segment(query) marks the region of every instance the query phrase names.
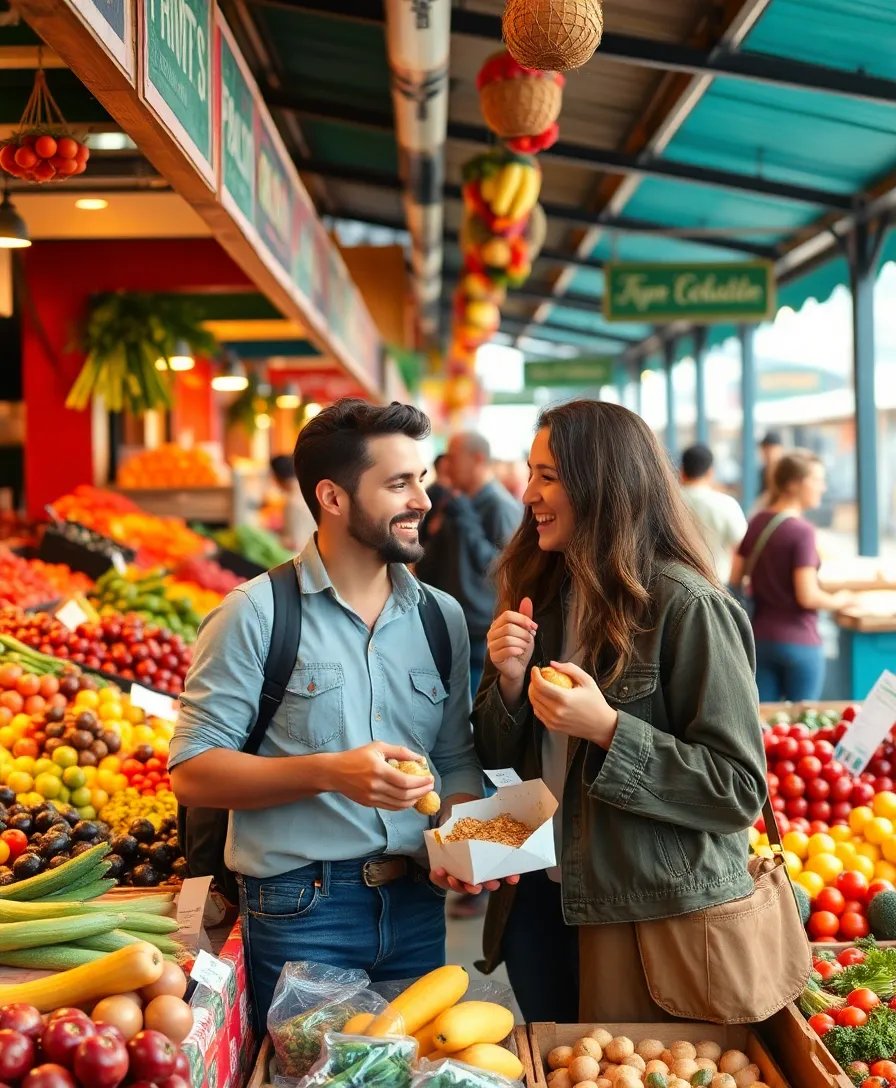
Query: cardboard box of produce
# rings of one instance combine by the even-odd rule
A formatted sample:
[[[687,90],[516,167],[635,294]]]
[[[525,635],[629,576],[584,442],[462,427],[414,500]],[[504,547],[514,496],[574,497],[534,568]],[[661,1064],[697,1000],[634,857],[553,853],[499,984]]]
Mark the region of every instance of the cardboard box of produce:
[[[559,804],[541,779],[500,787],[492,797],[455,806],[451,817],[439,830],[429,830],[424,833],[431,868],[443,868],[458,879],[473,884],[551,867],[556,864],[554,847],[553,816]],[[460,819],[471,818],[481,821],[488,821],[505,814],[535,830],[519,848],[490,841],[468,840],[453,842],[444,842]]]
[[[548,1055],[557,1047],[572,1047],[596,1028],[603,1028],[614,1038],[625,1037],[636,1045],[645,1040],[656,1040],[668,1047],[679,1041],[695,1044],[702,1042],[716,1043],[722,1052],[733,1050],[741,1051],[759,1068],[762,1083],[771,1088],[791,1088],[778,1064],[757,1033],[747,1026],[672,1021],[659,1023],[560,1024],[552,1023],[534,1023],[529,1026],[529,1038],[534,1080],[528,1080],[529,1088],[544,1088],[549,1072]],[[803,1081],[793,1081],[794,1088],[821,1088],[821,1082],[815,1087]]]

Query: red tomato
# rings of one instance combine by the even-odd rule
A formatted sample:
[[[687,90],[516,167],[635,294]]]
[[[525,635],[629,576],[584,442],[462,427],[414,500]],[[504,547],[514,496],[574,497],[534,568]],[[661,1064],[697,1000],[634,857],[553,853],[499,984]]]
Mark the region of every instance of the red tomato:
[[[831,784],[847,775],[847,773],[842,763],[836,760],[832,760],[824,765],[822,771],[822,777]]]
[[[837,877],[836,886],[846,899],[853,900],[864,900],[868,891],[868,882],[863,873],[856,871],[844,871]]]
[[[853,913],[864,914],[864,903],[858,900],[847,899],[844,911],[844,913]]]
[[[824,982],[842,971],[842,967],[838,962],[822,960],[817,962],[815,969]]]
[[[838,1026],[845,1027],[859,1027],[864,1025],[868,1019],[868,1014],[861,1009],[851,1006],[847,1006],[839,1011],[836,1018]]]
[[[814,747],[814,756],[824,765],[830,764],[833,760],[835,750],[829,739],[821,738],[821,731],[818,732]]]
[[[880,999],[874,991],[868,988],[858,988],[850,993],[847,999],[848,1005],[862,1010],[869,1013],[873,1008],[880,1004]]]
[[[811,913],[807,927],[810,935],[813,939],[836,936],[840,927],[840,918],[832,912],[824,910]]]
[[[848,706],[842,713],[841,720],[850,724],[855,719],[857,712],[856,708],[852,706]]]
[[[824,801],[830,796],[831,790],[831,786],[825,779],[818,777],[813,777],[808,780],[806,784],[805,794],[808,799],[812,801]]]
[[[807,758],[814,758],[814,742],[808,739],[800,739],[798,742],[798,756],[800,760]]]
[[[799,743],[797,739],[788,736],[781,739],[777,747],[776,752],[778,759],[795,761],[799,755]]]
[[[888,1080],[896,1079],[896,1062],[889,1060],[881,1060],[872,1065],[870,1071],[872,1075]]]
[[[867,937],[871,931],[867,920],[863,914],[850,912],[849,914],[845,912],[840,919],[840,923],[839,936],[846,941],[854,941],[862,937]]]
[[[863,951],[855,947],[851,947],[841,952],[837,958],[839,963],[844,967],[853,965],[864,962],[866,955]]]
[[[872,882],[868,887],[866,894],[866,902],[869,903],[873,899],[875,895],[882,891],[891,891],[896,890],[891,882],[883,879],[879,879]]]
[[[13,861],[27,849],[28,843],[28,838],[22,831],[15,829],[9,829],[0,834],[0,838],[8,846],[10,853],[9,860]]]
[[[812,822],[811,826],[813,835],[815,832],[826,833],[829,829],[829,822],[831,815],[831,807],[829,803],[825,801],[814,801],[808,804],[807,814]]]
[[[837,889],[833,887],[826,887],[819,893],[814,902],[814,906],[817,911],[824,912],[830,912],[839,917],[844,912],[846,899],[843,894]]]
[[[128,758],[123,762],[121,770],[126,776],[131,777],[137,774],[142,774],[144,769],[142,764],[137,760],[132,758]]]
[[[821,1037],[836,1026],[836,1021],[828,1014],[819,1013],[812,1016],[808,1022],[809,1026]]]
[[[807,739],[810,735],[811,731],[805,723],[799,722],[790,726],[790,736],[801,740]]]
[[[792,819],[796,819],[805,817],[808,811],[808,801],[803,797],[796,797],[785,801],[783,797],[778,797],[773,799],[772,804],[775,808],[775,802],[780,801],[784,806],[788,817]],[[808,820],[807,822],[807,831],[808,829]]]
[[[781,796],[787,799],[795,799],[803,796],[806,786],[804,781],[798,774],[787,774],[780,782],[779,789]]]

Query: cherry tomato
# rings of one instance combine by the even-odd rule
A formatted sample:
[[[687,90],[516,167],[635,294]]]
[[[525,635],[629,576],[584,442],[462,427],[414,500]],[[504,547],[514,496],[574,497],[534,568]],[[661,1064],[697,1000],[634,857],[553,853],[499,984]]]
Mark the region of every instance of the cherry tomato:
[[[869,884],[866,896],[866,903],[870,903],[876,894],[882,891],[891,891],[896,890],[891,882],[883,879],[878,879]]]
[[[812,1016],[808,1022],[809,1026],[821,1037],[836,1026],[836,1022],[829,1014],[819,1013]]]
[[[831,911],[821,910],[811,913],[808,924],[808,932],[813,939],[836,936],[840,928],[840,918]]]
[[[861,949],[853,947],[842,951],[837,958],[839,963],[844,967],[854,965],[865,961],[866,955]]]
[[[842,967],[839,963],[835,962],[821,960],[816,963],[815,969],[824,982],[842,971]]]
[[[852,871],[846,870],[837,877],[836,886],[847,900],[859,900],[864,901],[867,895],[868,887],[868,882],[864,874],[858,871]]]
[[[846,900],[842,892],[835,888],[831,887],[825,887],[819,893],[814,902],[815,907],[818,911],[831,912],[839,917],[844,912]]]
[[[872,1075],[888,1080],[896,1079],[896,1062],[889,1060],[881,1060],[872,1065],[870,1071]]]
[[[22,831],[15,829],[9,829],[0,834],[0,839],[5,842],[9,849],[9,858],[13,861],[19,857],[28,847],[28,838]]]
[[[838,1026],[845,1027],[860,1027],[867,1023],[868,1017],[867,1013],[863,1010],[852,1006],[847,1006],[838,1012],[836,1019]]]
[[[844,913],[840,919],[840,925],[839,934],[844,941],[854,941],[861,937],[867,937],[871,931],[867,920],[864,915],[857,913]]]
[[[868,1013],[873,1008],[880,1004],[880,999],[876,993],[868,988],[859,988],[851,992],[847,999],[847,1005],[860,1009]]]

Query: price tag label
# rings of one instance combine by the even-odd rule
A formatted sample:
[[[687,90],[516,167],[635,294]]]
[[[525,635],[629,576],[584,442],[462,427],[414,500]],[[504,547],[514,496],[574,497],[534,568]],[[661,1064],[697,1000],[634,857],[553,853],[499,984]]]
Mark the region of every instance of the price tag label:
[[[233,966],[200,948],[197,954],[191,973],[191,977],[201,984],[220,994],[224,994],[228,986],[233,970]]]
[[[177,721],[176,701],[170,697],[147,689],[133,682],[130,692],[130,700],[132,705],[142,708],[147,716],[157,717],[169,721]]]
[[[55,613],[55,617],[67,628],[71,631],[75,631],[78,626],[89,621],[89,617],[80,605],[73,599],[64,603]]]
[[[896,675],[886,670],[878,680],[861,709],[835,749],[835,757],[853,774],[857,776],[863,772],[879,746],[896,722]]]
[[[492,782],[498,788],[521,784],[522,780],[512,768],[492,770],[485,770],[485,774]]]
[[[121,552],[117,551],[113,551],[110,556],[113,567],[119,574],[124,575],[127,570],[127,564]]]

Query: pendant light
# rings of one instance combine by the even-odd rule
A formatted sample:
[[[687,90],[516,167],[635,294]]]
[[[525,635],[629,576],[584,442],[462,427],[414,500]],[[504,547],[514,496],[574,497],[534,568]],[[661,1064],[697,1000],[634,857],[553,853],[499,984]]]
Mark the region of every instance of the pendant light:
[[[224,392],[240,392],[248,388],[248,381],[243,364],[235,355],[229,354],[224,371],[212,378],[211,385],[214,390]]]
[[[174,352],[167,363],[172,371],[182,372],[192,370],[195,365],[195,360],[192,354],[188,343],[184,340],[179,340],[175,345]]]
[[[296,409],[300,406],[301,400],[299,390],[297,384],[292,382],[286,384],[282,392],[276,397],[276,405],[278,409],[292,410]]]
[[[26,248],[31,246],[25,222],[16,210],[9,197],[8,189],[5,189],[2,204],[0,204],[0,248],[9,249]]]

